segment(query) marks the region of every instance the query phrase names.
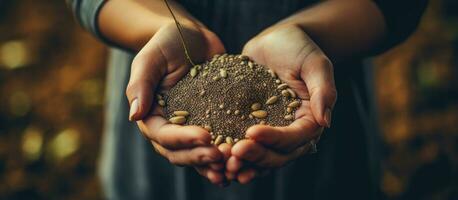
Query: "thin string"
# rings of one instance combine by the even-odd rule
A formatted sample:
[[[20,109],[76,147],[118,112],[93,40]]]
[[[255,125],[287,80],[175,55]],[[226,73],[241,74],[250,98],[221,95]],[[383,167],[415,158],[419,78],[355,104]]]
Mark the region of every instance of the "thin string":
[[[189,53],[186,43],[184,39],[184,37],[182,33],[182,27],[181,25],[176,18],[170,6],[169,5],[167,0],[164,0],[165,3],[173,18],[179,32],[180,37],[181,41],[184,51],[185,55],[187,59],[191,64],[194,68],[195,65],[190,56]]]

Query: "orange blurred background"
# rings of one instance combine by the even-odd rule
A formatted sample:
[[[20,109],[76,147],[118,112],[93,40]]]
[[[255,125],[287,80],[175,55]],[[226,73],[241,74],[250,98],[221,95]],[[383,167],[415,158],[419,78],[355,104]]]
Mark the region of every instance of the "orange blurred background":
[[[63,0],[13,0],[0,0],[0,199],[102,199],[102,191],[96,175],[97,160],[103,125],[103,112],[107,48],[78,26]],[[383,154],[381,188],[387,199],[458,199],[458,27],[458,3],[454,0],[432,0],[418,30],[407,42],[375,59],[373,71],[376,77],[374,81],[378,115],[383,141]]]

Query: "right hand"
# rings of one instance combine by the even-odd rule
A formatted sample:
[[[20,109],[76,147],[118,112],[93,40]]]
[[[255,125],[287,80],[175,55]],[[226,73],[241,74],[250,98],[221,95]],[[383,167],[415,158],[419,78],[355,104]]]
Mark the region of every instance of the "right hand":
[[[178,30],[174,23],[169,23],[158,30],[135,57],[132,63],[130,78],[126,92],[130,106],[129,120],[136,121],[141,132],[152,144],[155,150],[173,164],[178,165],[195,167],[200,174],[206,177],[214,184],[223,184],[224,174],[220,171],[224,166],[224,159],[230,151],[226,146],[220,146],[221,151],[216,147],[210,144],[211,136],[205,129],[197,126],[182,126],[171,124],[165,118],[162,109],[155,103],[155,93],[159,90],[167,90],[176,84],[188,71],[191,64],[187,60],[183,49]],[[197,64],[211,58],[214,54],[220,54],[225,52],[223,44],[215,34],[200,25],[192,24],[182,24],[182,30],[192,60]]]

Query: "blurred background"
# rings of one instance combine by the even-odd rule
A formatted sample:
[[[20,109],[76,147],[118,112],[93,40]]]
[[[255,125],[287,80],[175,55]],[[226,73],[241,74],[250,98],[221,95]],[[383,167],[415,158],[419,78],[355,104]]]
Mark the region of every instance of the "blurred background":
[[[107,49],[78,26],[62,0],[4,0],[0,0],[0,199],[102,199],[101,187],[96,175],[96,170],[103,126],[103,110]],[[379,124],[382,133],[383,151],[381,190],[388,199],[458,199],[458,0],[431,0],[418,30],[407,42],[375,59],[373,71],[376,75],[374,80]]]

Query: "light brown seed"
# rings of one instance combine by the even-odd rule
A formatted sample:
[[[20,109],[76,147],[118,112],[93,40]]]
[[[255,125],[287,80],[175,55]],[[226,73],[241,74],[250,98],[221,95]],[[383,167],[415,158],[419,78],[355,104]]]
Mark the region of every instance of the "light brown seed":
[[[198,72],[197,70],[198,69],[194,67],[190,70],[192,71],[190,72],[192,77],[196,77]]]
[[[241,120],[245,120],[246,118],[246,116],[242,115],[241,118]]]
[[[211,144],[214,144],[214,140],[211,140]]]
[[[236,138],[234,139],[234,143],[236,143],[240,140],[237,138]]]
[[[220,80],[220,77],[219,76],[215,76],[212,78],[215,82],[216,81]]]
[[[291,96],[290,95],[290,93],[286,90],[282,90],[281,92],[282,96],[287,97]]]
[[[200,96],[204,96],[206,92],[207,91],[203,90],[199,93]]]
[[[274,71],[269,69],[268,71],[272,78],[276,78],[277,77],[275,72]]]
[[[253,116],[253,115],[250,114],[249,117],[251,119],[255,118]]]
[[[251,109],[254,111],[261,109],[262,105],[259,103],[255,103],[251,105]]]
[[[213,144],[217,145],[221,144],[223,141],[223,136],[219,135],[218,135],[215,140],[215,143]]]
[[[220,69],[220,76],[224,78],[227,78],[228,74],[226,70],[224,69]]]
[[[182,116],[175,116],[177,117],[173,117],[168,120],[173,124],[178,124],[182,125],[186,122],[186,118]]]
[[[293,108],[295,108],[299,106],[300,104],[300,102],[298,101],[294,101],[290,103],[289,102],[288,107]]]
[[[282,82],[278,79],[274,81],[278,84],[279,84]]]
[[[212,127],[208,125],[205,125],[203,128],[208,131],[211,132],[212,131]]]
[[[211,131],[212,136],[211,134],[211,138],[214,140],[216,137]]]
[[[206,110],[206,112],[205,112],[207,115],[211,113],[211,111],[210,110]]]
[[[287,115],[283,118],[286,120],[293,120],[294,118],[294,116],[292,115]]]
[[[234,141],[232,137],[228,136],[227,138],[226,136],[226,143],[230,145],[233,145],[234,143]]]
[[[292,113],[293,109],[291,107],[287,107],[286,112],[288,113]]]
[[[182,116],[186,117],[189,116],[190,113],[187,111],[175,111],[172,113],[176,116]]]
[[[158,101],[158,104],[162,107],[164,107],[166,105],[165,101],[161,99],[161,100]]]
[[[296,93],[291,89],[289,88],[285,89],[291,94],[289,95],[293,98],[296,98],[297,97]]]
[[[267,105],[271,105],[276,103],[278,100],[278,96],[273,96],[269,98],[266,102]]]
[[[227,110],[226,113],[227,114],[231,114],[231,110]]]
[[[254,111],[250,114],[259,119],[261,119],[266,118],[268,114],[267,111],[261,110],[256,110],[258,111]]]
[[[234,113],[235,115],[239,115],[240,114],[240,110],[235,110]]]
[[[282,90],[287,88],[289,86],[285,83],[281,84],[277,87],[278,90]]]
[[[202,68],[202,66],[201,65],[197,65],[194,67],[198,70],[201,70]]]
[[[264,125],[266,124],[266,121],[262,120],[259,124]]]
[[[225,105],[224,107],[224,104],[220,104],[219,107],[220,109],[224,109]]]
[[[249,61],[248,64],[248,65],[251,70],[254,66],[253,62]]]

